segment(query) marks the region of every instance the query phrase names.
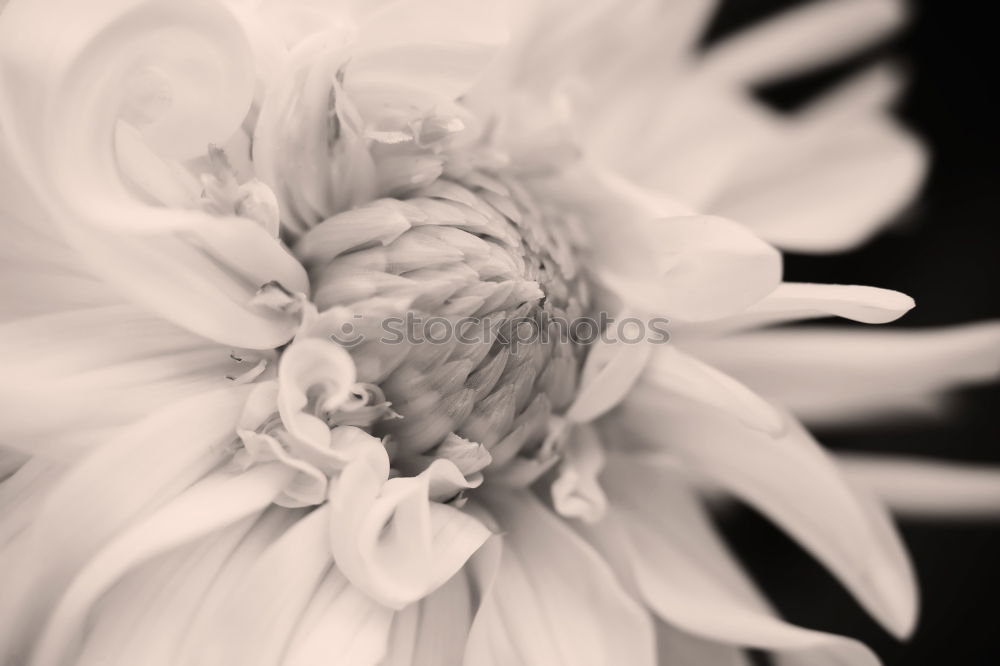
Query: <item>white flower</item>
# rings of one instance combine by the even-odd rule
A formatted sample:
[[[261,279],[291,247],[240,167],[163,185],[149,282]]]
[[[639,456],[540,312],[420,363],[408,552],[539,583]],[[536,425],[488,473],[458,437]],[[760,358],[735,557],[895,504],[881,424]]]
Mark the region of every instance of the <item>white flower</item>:
[[[834,421],[930,407],[949,386],[995,379],[1000,328],[995,323],[919,333],[769,327],[829,315],[872,324],[893,321],[914,304],[903,294],[870,287],[782,283],[779,247],[828,252],[863,242],[912,196],[923,172],[922,152],[885,111],[898,77],[878,69],[791,117],[754,102],[749,87],[866,45],[900,23],[900,4],[891,0],[827,0],[732,37],[704,54],[693,49],[712,2],[551,2],[214,0],[15,0],[0,13],[0,147],[2,256],[0,485],[0,653],[6,662],[37,664],[654,664],[687,649],[695,660],[735,658],[744,646],[870,665],[876,657],[852,639],[795,627],[778,618],[722,545],[706,515],[702,493],[723,491],[756,506],[823,562],[885,627],[901,638],[913,629],[917,604],[912,572],[886,511],[865,486],[912,511],[995,510],[994,472],[847,462],[848,477],[797,421]],[[609,325],[601,341],[510,337],[604,313],[621,322],[670,321],[671,344],[629,343],[630,329]],[[387,324],[415,314],[442,324],[486,322],[480,337],[387,341]],[[931,487],[941,506],[914,491]]]

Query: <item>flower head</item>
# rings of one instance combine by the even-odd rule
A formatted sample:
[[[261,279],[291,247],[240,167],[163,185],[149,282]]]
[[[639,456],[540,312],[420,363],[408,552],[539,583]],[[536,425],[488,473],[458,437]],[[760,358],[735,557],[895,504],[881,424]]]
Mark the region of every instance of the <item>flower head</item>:
[[[721,544],[705,514],[706,487],[751,502],[797,538],[893,633],[905,637],[916,619],[916,594],[905,554],[880,502],[852,486],[799,422],[929,405],[947,385],[993,378],[980,367],[995,356],[997,325],[887,338],[771,326],[831,315],[871,324],[890,322],[914,305],[906,295],[871,287],[782,283],[779,247],[831,251],[865,240],[912,195],[922,172],[922,152],[883,109],[896,77],[879,69],[790,118],[752,101],[749,86],[870,42],[900,23],[900,5],[890,0],[830,0],[733,37],[704,54],[693,49],[711,2],[484,3],[465,0],[329,1],[110,0],[82,7],[67,0],[14,0],[0,15],[0,169],[4,173],[5,297],[0,352],[13,379],[4,385],[0,552],[10,574],[0,606],[0,655],[24,663],[491,664],[653,664],[676,649],[814,651],[854,663],[874,663],[866,648],[848,639],[796,627],[779,620]],[[879,368],[856,365],[889,345],[885,363],[910,381],[879,382]]]

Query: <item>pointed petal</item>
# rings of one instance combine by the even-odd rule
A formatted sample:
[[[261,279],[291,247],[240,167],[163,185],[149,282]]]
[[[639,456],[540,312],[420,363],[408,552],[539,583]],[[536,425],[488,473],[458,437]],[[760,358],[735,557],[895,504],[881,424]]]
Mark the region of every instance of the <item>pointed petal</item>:
[[[647,456],[619,456],[609,462],[605,476],[614,509],[607,520],[591,529],[606,549],[610,548],[644,600],[663,620],[680,629],[711,640],[811,656],[823,655],[838,663],[877,665],[879,661],[862,644],[847,638],[796,627],[775,617],[744,574],[733,561],[705,513],[676,473],[655,459]]]
[[[711,412],[682,400],[650,402],[646,396],[638,395],[626,405],[626,419],[637,438],[676,458],[679,463],[756,507],[782,527],[837,576],[867,610],[895,635],[906,636],[913,628],[917,610],[916,590],[911,567],[898,536],[883,511],[869,506],[852,491],[829,456],[790,415],[785,433],[776,437],[748,429],[735,422],[718,419]]]
[[[739,335],[729,340],[702,340],[684,342],[684,349],[742,381],[762,395],[789,408],[808,422],[832,424],[862,420],[894,413],[933,412],[940,404],[941,394],[950,388],[994,381],[1000,374],[1000,322],[985,322],[948,328],[871,331],[821,328],[763,331]]]
[[[486,506],[505,531],[499,571],[470,632],[465,662],[484,665],[517,663],[543,666],[625,663],[641,666],[655,664],[652,626],[646,614],[621,588],[606,565],[594,551],[537,501],[525,493],[490,497]]]
[[[1000,516],[1000,470],[995,466],[956,463],[952,461],[878,455],[852,454],[840,454],[837,459],[846,476],[859,486],[873,493],[897,516],[916,519],[994,520]]]
[[[652,352],[651,347],[643,341],[635,344],[621,341],[607,342],[601,339],[590,347],[581,375],[580,386],[576,397],[566,413],[566,418],[573,423],[584,423],[594,420],[618,404],[639,378],[645,367]]]
[[[822,0],[786,12],[782,15],[729,37],[709,51],[702,64],[707,75],[753,84],[759,84],[805,71],[834,59],[843,57],[880,39],[901,25],[905,19],[905,4],[898,0]]]
[[[831,284],[791,283],[785,282],[760,301],[739,314],[710,322],[701,327],[689,325],[685,331],[678,330],[678,337],[689,337],[695,332],[717,335],[742,330],[830,316],[841,317],[862,323],[879,324],[893,322],[915,306],[911,297],[896,291],[864,286]]]

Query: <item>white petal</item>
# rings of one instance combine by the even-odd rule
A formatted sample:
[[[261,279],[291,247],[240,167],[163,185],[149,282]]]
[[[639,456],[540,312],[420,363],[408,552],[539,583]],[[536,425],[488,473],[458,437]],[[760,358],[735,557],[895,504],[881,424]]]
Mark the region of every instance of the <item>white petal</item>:
[[[778,523],[833,572],[875,618],[894,634],[903,637],[912,630],[918,608],[911,566],[897,535],[883,512],[868,506],[848,486],[831,459],[789,415],[786,433],[777,437],[744,428],[737,423],[716,418],[714,414],[684,400],[650,402],[640,395],[626,405],[625,420],[639,439],[675,457],[682,465],[748,502]]]
[[[580,387],[576,397],[566,413],[566,418],[573,423],[584,423],[594,420],[618,404],[625,395],[633,386],[646,366],[653,349],[644,341],[635,344],[619,341],[608,342],[601,340],[591,345],[581,374]]]
[[[705,340],[684,342],[685,349],[742,381],[762,395],[788,407],[809,422],[831,424],[868,419],[888,414],[933,411],[941,402],[941,394],[950,388],[993,381],[1000,375],[1000,323],[987,322],[949,328],[871,331],[821,328],[763,331],[739,335],[729,340]]]
[[[505,531],[499,571],[470,632],[465,662],[479,666],[513,664],[556,666],[562,664],[580,666],[616,663],[647,665],[655,664],[653,628],[646,614],[615,581],[614,576],[597,554],[556,517],[529,495],[519,493],[489,498],[487,507]]]
[[[389,460],[384,448],[374,445],[365,448],[329,485],[330,543],[339,567],[352,583],[384,605],[398,609],[427,595],[450,578],[487,539],[491,533],[479,521],[459,509],[430,500],[431,487],[436,476],[449,473],[444,468],[450,468],[460,476],[451,461],[439,460],[417,477],[388,479]]]
[[[733,560],[701,506],[674,471],[652,458],[620,456],[610,462],[605,477],[612,499],[613,510],[606,521],[592,528],[591,532],[624,568],[621,573],[633,580],[637,592],[662,619],[683,630],[711,640],[774,650],[806,658],[825,657],[837,663],[878,665],[878,661],[862,644],[847,638],[797,627],[778,619]]]
[[[170,666],[177,663],[176,650],[189,628],[194,614],[203,601],[206,592],[255,522],[251,516],[192,543],[171,550],[138,567],[115,584],[93,607],[88,617],[84,639],[77,659],[79,666],[129,666],[139,663],[149,666]]]
[[[795,74],[840,57],[874,42],[901,25],[905,17],[904,3],[898,0],[822,0],[792,10],[728,38],[710,50],[703,63],[707,75],[756,84]]]
[[[138,517],[177,495],[215,466],[225,455],[225,446],[231,439],[247,389],[235,388],[196,396],[164,408],[127,429],[81,462],[56,485],[31,527],[21,538],[27,541],[17,580],[8,580],[8,590],[0,601],[0,652],[6,652],[9,645],[25,644],[40,628],[40,619],[75,574],[108,540],[132,524]]]
[[[738,381],[671,346],[656,347],[640,388],[649,394],[650,399],[668,402],[676,396],[682,396],[734,417],[749,427],[773,434],[781,433],[785,425],[785,419],[763,399]]]
[[[244,372],[244,364],[232,360],[229,348],[214,344],[130,305],[114,305],[62,312],[0,324],[0,362],[7,375],[0,392],[8,411],[1,430],[3,439],[30,454],[71,461],[94,445],[105,442],[107,433],[157,410],[160,406],[191,395],[233,385],[229,378]]]
[[[562,516],[581,519],[586,522],[595,522],[603,516],[606,509],[607,501],[598,479],[604,464],[603,445],[592,427],[583,425],[571,429],[560,460],[557,473],[550,490],[554,508]]]
[[[1000,516],[1000,471],[996,467],[942,460],[900,457],[884,455],[844,454],[838,456],[840,465],[848,479],[873,493],[896,515],[906,518],[922,519],[993,520]]]
[[[697,333],[716,335],[740,330],[830,316],[841,317],[864,323],[879,324],[894,321],[914,307],[914,302],[911,297],[896,291],[866,286],[785,282],[781,284],[769,295],[739,314],[698,326],[679,327],[675,340],[686,339]]]
[[[411,605],[396,614],[393,623],[388,654],[383,666],[462,666],[466,640],[474,614],[474,586],[468,572],[463,569],[442,586],[419,602]]]
[[[23,94],[5,96],[0,111],[7,136],[31,187],[91,270],[124,295],[205,336],[242,347],[271,348],[289,339],[294,324],[285,314],[254,308],[249,301],[260,286],[274,280],[297,292],[307,289],[306,273],[258,223],[244,218],[218,218],[192,210],[172,210],[148,205],[134,195],[120,174],[113,140],[120,116],[139,112],[129,106],[153,105],[150,118],[132,120],[157,152],[187,157],[206,151],[208,142],[224,143],[244,118],[252,91],[253,75],[244,35],[230,14],[215,2],[142,3],[130,0],[81,9],[78,4],[59,0],[15,4],[0,23],[0,77]]]
[[[66,590],[48,621],[33,662],[39,666],[55,665],[63,662],[68,654],[73,653],[87,614],[99,597],[133,567],[169,549],[261,511],[271,502],[291,475],[291,471],[279,465],[260,465],[246,472],[222,472],[211,475],[186,491],[134,527],[130,528],[101,549],[80,572]]]
[[[784,248],[801,252],[830,252],[846,250],[867,240],[912,200],[923,180],[927,164],[925,152],[917,142],[888,119],[875,117],[830,127],[828,123],[819,123],[817,128],[804,127],[797,137],[794,128],[747,161],[720,195],[712,203],[713,210],[747,224],[764,238]]]
[[[390,628],[394,614],[392,610],[379,604],[350,583],[339,570],[334,568],[327,573],[298,622],[299,627],[281,663],[285,666],[312,666],[329,661],[332,655],[345,664],[361,666],[375,666],[382,663],[387,650]]]

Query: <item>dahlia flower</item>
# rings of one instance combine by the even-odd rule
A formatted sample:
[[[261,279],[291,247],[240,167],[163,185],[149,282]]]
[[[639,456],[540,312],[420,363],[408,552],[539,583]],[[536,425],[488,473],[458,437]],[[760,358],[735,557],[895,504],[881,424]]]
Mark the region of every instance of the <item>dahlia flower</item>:
[[[696,43],[714,5],[710,0],[483,1],[477,0],[11,0],[0,13],[0,125],[3,405],[0,457],[0,655],[10,664],[346,664],[569,664],[740,663],[745,647],[774,651],[787,663],[877,663],[862,643],[783,622],[744,574],[707,519],[706,498],[722,493],[753,505],[797,539],[893,634],[912,631],[918,606],[910,564],[885,508],[955,512],[991,507],[990,472],[852,460],[844,469],[801,425],[933,409],[946,388],[995,378],[1000,330],[995,323],[936,331],[882,333],[781,325],[831,315],[873,325],[895,320],[914,304],[906,295],[873,287],[782,283],[780,248],[817,252],[844,250],[868,239],[912,197],[923,175],[924,152],[887,112],[900,77],[875,68],[793,115],[757,103],[751,88],[864,47],[902,23],[902,5],[894,0],[822,0],[700,50]],[[420,337],[387,325],[415,321]],[[597,336],[566,335],[584,321]]]

